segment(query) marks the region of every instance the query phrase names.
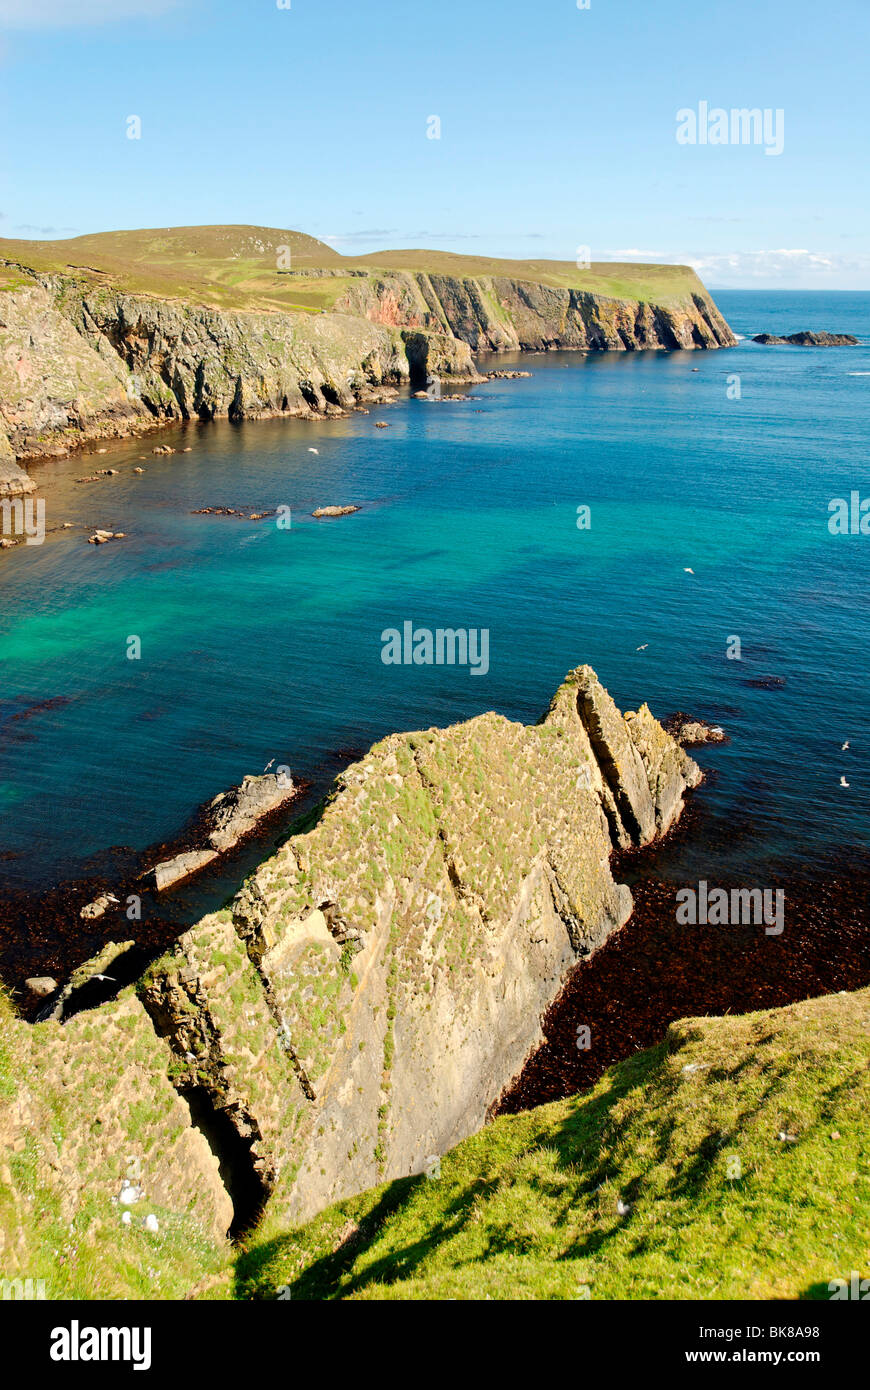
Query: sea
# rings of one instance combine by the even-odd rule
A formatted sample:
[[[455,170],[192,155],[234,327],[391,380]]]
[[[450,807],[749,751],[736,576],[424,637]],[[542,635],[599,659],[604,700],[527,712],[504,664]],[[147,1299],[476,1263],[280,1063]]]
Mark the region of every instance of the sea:
[[[646,702],[660,719],[680,710],[722,725],[729,742],[698,750],[705,773],[695,826],[658,851],[657,872],[675,883],[723,879],[762,886],[845,853],[864,863],[870,842],[870,536],[831,531],[838,500],[856,509],[870,494],[870,293],[721,291],[714,297],[740,340],[729,350],[588,354],[549,352],[480,359],[481,367],[531,372],[424,401],[409,396],[341,419],[187,423],[92,454],[32,465],[46,508],[47,538],[0,554],[0,899],[37,901],[60,884],[111,871],[112,863],[172,837],[200,805],[249,775],[282,765],[322,796],[341,768],[390,731],[446,725],[492,709],[526,724],[538,720],[567,670],[589,662],[622,710]],[[488,634],[487,666],[385,663],[385,632],[462,628]],[[823,349],[758,345],[752,336],[806,329],[854,333],[861,346]],[[224,870],[196,888],[200,905],[239,886]],[[318,521],[311,512],[324,505],[358,505],[354,515]],[[86,539],[96,526],[124,533],[124,539],[94,547]],[[270,514],[257,521],[200,512],[207,507]],[[99,467],[119,470],[95,482],[76,482]]]

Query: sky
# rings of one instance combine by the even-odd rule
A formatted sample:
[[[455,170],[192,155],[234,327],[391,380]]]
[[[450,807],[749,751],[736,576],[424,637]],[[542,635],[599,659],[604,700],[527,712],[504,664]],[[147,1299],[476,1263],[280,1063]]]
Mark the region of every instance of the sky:
[[[471,254],[576,260],[643,260],[690,263],[710,287],[870,289],[869,102],[870,0],[450,0],[64,0],[0,0],[0,236],[44,239],[126,228],[241,222],[304,231],[348,254],[422,246]],[[745,108],[768,114],[768,127],[742,127],[729,113]]]

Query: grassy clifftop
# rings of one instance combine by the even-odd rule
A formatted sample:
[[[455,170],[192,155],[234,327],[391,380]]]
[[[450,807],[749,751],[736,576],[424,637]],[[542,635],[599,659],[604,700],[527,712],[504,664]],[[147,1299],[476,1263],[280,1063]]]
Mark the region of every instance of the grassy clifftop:
[[[610,1070],[590,1094],[496,1121],[441,1160],[440,1176],[409,1178],[332,1207],[306,1226],[285,1235],[268,1231],[237,1264],[235,1296],[311,1298],[484,1299],[828,1299],[830,1281],[870,1272],[870,1241],[866,1217],[870,1187],[866,1134],[870,1053],[870,989],[745,1016],[686,1020],[672,1026],[664,1043]]]
[[[694,271],[687,266],[597,263],[582,271],[572,262],[500,259],[424,250],[379,251],[362,257],[345,257],[323,242],[299,232],[241,225],[174,228],[109,232],[56,241],[0,240],[0,259],[16,262],[43,273],[80,272],[86,279],[109,282],[126,291],[181,298],[215,307],[320,311],[331,307],[355,279],[397,270],[461,278],[498,276],[561,289],[576,289],[623,300],[676,304],[704,290]],[[278,270],[278,250],[289,247],[291,270]]]

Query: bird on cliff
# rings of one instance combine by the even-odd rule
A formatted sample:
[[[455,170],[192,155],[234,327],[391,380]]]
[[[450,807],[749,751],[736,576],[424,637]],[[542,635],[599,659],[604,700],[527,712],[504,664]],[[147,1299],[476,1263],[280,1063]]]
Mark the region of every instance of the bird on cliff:
[[[845,776],[841,776],[840,781],[840,786],[844,788],[849,788],[850,784],[846,780]]]

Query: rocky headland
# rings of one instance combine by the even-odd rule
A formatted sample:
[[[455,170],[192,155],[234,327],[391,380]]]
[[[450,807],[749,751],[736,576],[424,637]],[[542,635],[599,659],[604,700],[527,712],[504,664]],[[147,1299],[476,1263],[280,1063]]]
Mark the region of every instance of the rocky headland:
[[[528,728],[491,713],[450,728],[391,735],[341,774],[330,796],[250,878],[230,906],[201,920],[116,997],[94,1009],[90,986],[113,976],[130,942],[119,938],[63,986],[61,1017],[51,1000],[35,1026],[0,1008],[0,1055],[13,1084],[0,1086],[0,1253],[9,1272],[38,1265],[43,1241],[55,1239],[38,1212],[48,1212],[109,1263],[118,1258],[120,1210],[134,1181],[149,1212],[185,1246],[244,1232],[267,1207],[279,1222],[297,1221],[380,1180],[422,1172],[430,1160],[482,1126],[490,1108],[542,1039],[541,1020],[573,966],[598,950],[632,913],[632,892],[612,877],[612,851],[645,845],[669,832],[702,773],[646,708],[622,715],[589,666],[570,672],[540,723]],[[274,789],[256,784],[212,804],[208,853],[246,829]]]

